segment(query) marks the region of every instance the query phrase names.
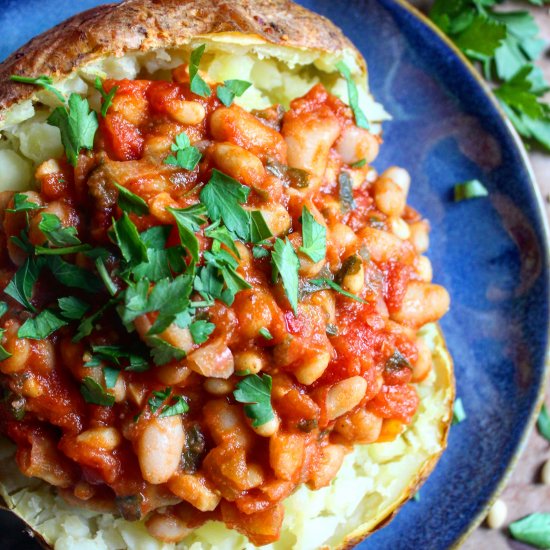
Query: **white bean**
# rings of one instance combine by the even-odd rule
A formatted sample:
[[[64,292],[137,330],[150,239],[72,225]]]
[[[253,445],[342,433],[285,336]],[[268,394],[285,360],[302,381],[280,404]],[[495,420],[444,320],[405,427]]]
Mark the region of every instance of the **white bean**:
[[[185,441],[184,432],[180,415],[161,418],[153,418],[148,424],[139,438],[137,444],[137,454],[143,478],[151,484],[158,484],[165,483],[174,473],[178,468]]]
[[[300,365],[294,372],[296,378],[301,384],[310,385],[323,375],[331,359],[331,354],[327,351],[324,352],[321,352],[309,358]]]
[[[365,395],[367,388],[367,383],[365,379],[359,376],[355,376],[341,381],[330,388],[327,394],[326,403],[327,416],[329,420],[333,420],[355,408],[361,401]]]
[[[391,180],[397,184],[403,191],[406,197],[409,191],[411,180],[410,176],[407,170],[396,166],[392,166],[384,171],[379,177]]]
[[[391,319],[407,326],[416,327],[421,327],[427,323],[437,321],[448,311],[450,304],[450,298],[446,289],[440,285],[412,280],[408,284],[400,309],[391,315]]]
[[[352,164],[365,159],[367,163],[371,163],[377,157],[379,150],[379,143],[377,138],[364,129],[353,126],[347,126],[342,133],[336,144],[336,149],[345,163]]]
[[[82,443],[86,445],[104,450],[111,451],[120,445],[122,441],[121,435],[115,427],[99,427],[87,430],[79,434],[76,439],[77,443]]]
[[[487,516],[487,524],[489,528],[494,529],[499,529],[505,525],[507,517],[507,506],[505,502],[499,499],[497,499],[491,507]]]
[[[182,540],[194,530],[188,527],[184,521],[172,513],[162,513],[155,511],[146,521],[146,528],[150,535],[157,539],[167,543],[176,543]]]
[[[171,117],[182,124],[195,125],[203,121],[206,115],[205,109],[199,102],[180,100],[173,100],[168,106],[168,110]]]

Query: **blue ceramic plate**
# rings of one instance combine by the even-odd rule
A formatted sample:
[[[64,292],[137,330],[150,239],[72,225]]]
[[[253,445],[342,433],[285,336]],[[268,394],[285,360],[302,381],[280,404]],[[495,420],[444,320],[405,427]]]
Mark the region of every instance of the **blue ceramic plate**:
[[[457,543],[479,520],[509,470],[534,419],[544,380],[549,321],[548,298],[548,244],[540,200],[522,148],[478,78],[452,48],[415,12],[394,0],[369,0],[346,2],[327,0],[305,0],[301,3],[335,21],[367,57],[372,92],[395,118],[384,126],[384,144],[376,166],[382,169],[394,163],[406,167],[412,174],[411,204],[431,220],[432,232],[430,255],[437,281],[447,287],[452,297],[452,311],[441,321],[456,367],[457,391],[464,403],[468,416],[467,421],[451,429],[449,446],[432,476],[422,489],[420,502],[409,502],[392,523],[360,546],[365,549],[445,549]],[[74,13],[100,3],[89,0],[75,2],[68,0],[0,0],[1,59],[34,35]],[[480,178],[490,191],[489,197],[455,204],[452,199],[453,184],[472,178]]]

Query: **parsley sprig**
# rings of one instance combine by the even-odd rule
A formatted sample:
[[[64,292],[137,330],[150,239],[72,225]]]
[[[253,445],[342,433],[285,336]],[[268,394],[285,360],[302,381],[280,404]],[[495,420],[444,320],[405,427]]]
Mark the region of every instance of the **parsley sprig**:
[[[495,8],[501,3],[497,0],[435,0],[429,16],[455,43],[473,62],[477,63],[487,79],[494,84],[494,92],[502,107],[520,134],[525,138],[550,150],[550,105],[543,100],[543,96],[550,88],[543,78],[542,72],[532,64],[540,55],[545,45],[538,35],[539,30],[533,16],[527,11],[502,12]],[[531,4],[542,5],[545,0],[530,0]]]

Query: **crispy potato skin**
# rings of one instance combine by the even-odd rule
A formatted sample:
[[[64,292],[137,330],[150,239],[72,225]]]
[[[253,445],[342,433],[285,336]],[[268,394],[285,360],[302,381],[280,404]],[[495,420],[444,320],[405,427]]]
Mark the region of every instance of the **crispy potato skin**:
[[[234,33],[254,36],[263,42],[283,46],[335,52],[352,48],[363,64],[361,55],[337,27],[327,19],[288,0],[126,0],[119,4],[109,4],[97,7],[77,15],[36,37],[10,56],[0,67],[0,120],[3,120],[3,110],[31,96],[37,89],[31,85],[12,82],[8,79],[13,74],[35,77],[47,75],[57,79],[65,77],[80,66],[109,55],[121,56],[130,51],[146,51],[158,48],[172,48],[187,44],[193,37],[219,33]]]

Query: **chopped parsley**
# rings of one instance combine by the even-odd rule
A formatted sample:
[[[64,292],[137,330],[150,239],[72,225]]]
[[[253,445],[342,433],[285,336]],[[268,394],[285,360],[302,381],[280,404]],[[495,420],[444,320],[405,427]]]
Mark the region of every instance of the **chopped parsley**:
[[[367,163],[365,158],[364,158],[351,164],[350,167],[355,168],[360,168],[364,167]]]
[[[175,396],[170,400],[174,402],[170,405],[164,403],[172,397],[172,387],[168,387],[160,391],[153,391],[151,396],[148,400],[148,404],[151,411],[154,414],[165,404],[159,415],[160,418],[172,416],[186,413],[189,409],[188,404],[183,396]]]
[[[178,395],[174,397],[172,405],[166,405],[161,411],[159,417],[161,418],[183,414],[189,410],[189,406],[187,402],[183,396]]]
[[[115,402],[115,398],[114,395],[107,393],[101,385],[91,377],[86,377],[82,380],[82,384],[80,390],[83,397],[86,403],[99,405],[102,406],[113,406]]]
[[[311,279],[309,282],[314,285],[319,287],[319,290],[329,287],[339,293],[351,299],[361,303],[366,304],[367,302],[362,298],[358,296],[343,289],[340,285],[328,278],[318,278],[316,279]]]
[[[453,405],[453,415],[452,424],[454,425],[463,422],[467,417],[463,404],[462,400],[459,396],[455,401]]]
[[[192,51],[190,58],[189,68],[190,88],[192,92],[203,97],[207,97],[211,95],[211,90],[209,86],[199,74],[199,68],[200,62],[206,47],[205,43]]]
[[[336,64],[336,67],[345,79],[346,80],[349,100],[349,104],[354,113],[356,125],[361,128],[369,130],[370,125],[364,113],[359,105],[359,99],[357,87],[349,68],[342,60]]]
[[[84,315],[89,309],[90,305],[78,298],[74,297],[63,297],[58,300],[58,305],[62,316],[67,319],[76,320],[81,319]]]
[[[262,425],[268,422],[274,418],[274,413],[271,401],[272,380],[271,376],[265,374],[261,376],[253,374],[245,377],[236,384],[236,389],[233,394],[237,402],[245,404],[244,411],[247,417],[252,420],[252,426],[257,427]]]
[[[7,208],[6,211],[12,213],[24,211],[29,211],[37,209],[42,208],[41,206],[29,200],[28,196],[23,193],[16,193],[13,197],[13,208]]]
[[[125,212],[130,213],[134,213],[141,216],[148,215],[149,213],[149,209],[147,204],[144,199],[122,186],[115,182],[112,182],[118,191],[118,196],[117,205]]]
[[[100,78],[97,76],[95,80],[94,85],[95,89],[99,92],[103,100],[102,104],[101,113],[102,117],[105,118],[110,107],[111,107],[112,101],[119,87],[114,85],[108,93],[105,90]]]
[[[176,154],[167,157],[164,162],[166,164],[171,165],[189,170],[193,170],[201,159],[202,155],[198,149],[191,145],[189,138],[185,132],[183,132],[176,136],[175,141],[171,146],[171,150]]]
[[[543,404],[539,416],[537,420],[537,427],[539,432],[546,440],[550,442],[550,415],[547,408],[545,404]]]
[[[76,235],[77,235],[77,228],[72,226],[66,227],[63,226],[59,217],[54,214],[43,212],[41,215],[41,220],[38,225],[38,227],[46,237],[51,244],[56,247],[70,247],[81,244],[81,242]]]
[[[229,176],[215,169],[213,169],[211,178],[205,187],[201,190],[200,197],[201,202],[206,206],[209,217],[213,220],[221,219],[229,231],[233,232],[240,238],[248,241],[250,233],[250,218],[249,213],[240,205],[247,202],[250,189]]]
[[[12,356],[13,355],[9,352],[0,344],[0,361],[4,360]],[[8,310],[8,305],[4,302],[0,302],[0,317],[4,315]],[[0,329],[0,342],[2,341],[5,331],[5,329],[1,328]]]
[[[252,85],[251,82],[240,80],[234,79],[236,80],[226,80],[223,85],[218,85],[216,92],[218,98],[227,108],[231,105],[235,97],[239,97]]]
[[[96,113],[90,109],[87,99],[80,97],[77,93],[72,93],[69,98],[68,107],[57,107],[48,118],[48,123],[59,128],[61,133],[61,138],[69,163],[73,166],[77,165],[78,157],[82,149],[92,149],[93,147],[95,134],[98,128],[98,122]]]
[[[326,228],[317,222],[305,205],[302,211],[302,235],[303,245],[300,249],[300,251],[307,255],[313,262],[319,262],[325,258],[326,252]]]
[[[519,541],[541,549],[550,548],[550,513],[534,513],[514,522],[510,524],[509,529],[513,538]]]
[[[51,77],[44,75],[34,78],[17,75],[11,75],[10,80],[16,82],[36,85],[40,86],[56,96],[62,104],[67,102],[66,98],[58,89],[53,86],[53,80]]]
[[[181,243],[189,252],[195,263],[199,261],[199,242],[195,234],[206,221],[205,217],[206,213],[206,208],[202,205],[197,204],[186,208],[180,209],[168,208],[174,217],[177,225]]]
[[[338,179],[339,187],[339,196],[341,205],[341,209],[343,213],[345,213],[356,208],[356,203],[354,199],[352,183],[349,173],[342,171],[339,175]]]
[[[454,201],[459,202],[465,200],[483,197],[488,196],[488,192],[484,185],[477,179],[473,179],[462,183],[456,184],[454,187]]]
[[[60,328],[67,325],[68,321],[64,319],[57,313],[49,309],[45,309],[39,313],[36,317],[27,319],[19,329],[18,332],[18,338],[24,338],[38,340],[46,338]]]
[[[113,220],[113,229],[114,239],[126,261],[134,264],[147,261],[147,249],[141,238],[136,226],[131,220],[125,211],[122,216],[117,220]]]
[[[17,271],[3,291],[30,311],[35,312],[35,308],[30,301],[32,297],[33,289],[41,271],[42,263],[37,261],[33,256],[26,258],[24,263]]]
[[[297,314],[298,302],[298,294],[299,278],[298,273],[300,265],[299,260],[293,247],[288,239],[284,241],[281,239],[277,238],[271,255],[273,278],[275,282],[280,275],[282,280],[285,293],[295,314]]]
[[[215,325],[205,320],[199,320],[194,322],[189,325],[189,329],[194,343],[199,345],[207,341],[210,335],[215,329]]]
[[[270,332],[267,328],[263,327],[259,330],[259,334],[268,340],[272,340],[273,338],[272,334]]]

